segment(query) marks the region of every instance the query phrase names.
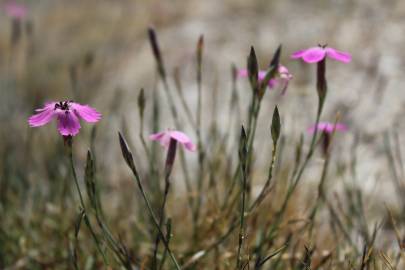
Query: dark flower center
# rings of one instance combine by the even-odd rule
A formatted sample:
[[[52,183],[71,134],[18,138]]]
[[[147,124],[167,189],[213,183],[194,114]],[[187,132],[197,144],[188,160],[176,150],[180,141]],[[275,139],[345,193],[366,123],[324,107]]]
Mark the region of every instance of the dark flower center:
[[[57,103],[56,102],[54,109],[54,110],[58,109],[63,110],[67,112],[69,111],[69,107],[70,107],[69,105],[70,101],[61,101]]]
[[[325,49],[327,46],[327,44],[318,44],[318,47]]]

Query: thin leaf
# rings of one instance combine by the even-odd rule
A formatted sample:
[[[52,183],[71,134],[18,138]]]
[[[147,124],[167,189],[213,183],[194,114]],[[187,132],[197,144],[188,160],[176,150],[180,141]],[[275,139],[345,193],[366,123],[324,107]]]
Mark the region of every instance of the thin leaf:
[[[272,119],[271,128],[271,132],[273,143],[274,145],[278,140],[280,135],[281,129],[281,124],[279,112],[277,105],[274,110]]]

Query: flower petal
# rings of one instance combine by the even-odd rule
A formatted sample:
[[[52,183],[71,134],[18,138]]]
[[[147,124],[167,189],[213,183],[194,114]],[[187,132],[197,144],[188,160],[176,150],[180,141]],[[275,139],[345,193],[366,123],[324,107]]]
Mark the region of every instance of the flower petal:
[[[48,123],[54,118],[55,114],[54,108],[55,102],[51,102],[53,103],[48,103],[44,105],[46,106],[40,109],[36,109],[37,114],[32,115],[29,119],[28,122],[31,127],[37,127],[42,126]]]
[[[337,131],[347,131],[348,129],[348,128],[345,124],[339,123],[333,124],[335,123],[323,122],[319,122],[317,126],[314,125],[308,128],[308,132],[312,134],[314,133],[317,128],[318,131],[322,131],[327,133],[331,133],[335,130],[334,129]]]
[[[64,136],[69,136],[69,135],[73,136],[77,135],[80,129],[80,123],[78,118],[75,113],[73,113],[70,111],[61,111],[57,113],[58,118],[56,119],[58,120],[57,127],[59,131],[60,134]]]
[[[270,81],[269,79],[268,86],[270,90],[277,86],[279,82],[278,79],[271,79]]]
[[[326,55],[326,51],[324,48],[318,47],[314,47],[306,50],[304,54],[303,52],[302,58],[305,62],[310,63],[315,63],[320,61],[324,59]]]
[[[180,143],[184,145],[187,150],[191,151],[195,151],[197,147],[193,144],[191,140],[185,133],[178,131],[169,131],[170,133],[170,137],[176,140]]]
[[[153,141],[157,141],[161,139],[165,134],[165,132],[159,132],[157,133],[156,133],[149,135],[149,139]]]
[[[300,50],[295,52],[291,55],[292,60],[293,59],[297,59],[302,58],[303,55],[305,54],[306,50]]]
[[[191,142],[186,143],[184,144],[185,148],[192,152],[196,151],[197,150],[197,146]]]
[[[248,77],[248,72],[246,68],[244,69],[239,69],[237,75],[238,78],[244,78]]]
[[[160,132],[153,134],[152,133],[149,137],[150,140],[155,141],[159,141],[162,146],[167,147],[169,146],[171,137],[170,136],[168,133],[168,131],[162,131],[164,132]]]
[[[178,131],[169,131],[170,135],[170,137],[171,137],[176,140],[180,143],[184,144],[190,142],[191,142],[191,140],[185,133]]]
[[[247,78],[248,76],[248,70],[246,69],[239,69],[238,72],[238,78]],[[266,74],[266,71],[260,70],[259,69],[258,76],[259,81],[263,80]]]
[[[170,143],[170,140],[173,139],[180,143],[181,144],[183,144],[186,149],[190,151],[195,151],[197,146],[192,143],[190,138],[184,133],[179,131],[167,130],[168,131],[158,132],[160,133],[151,134],[149,137],[150,140],[156,141],[160,141],[161,145],[168,147]]]
[[[338,131],[348,131],[348,127],[344,124],[342,123],[338,123],[335,125],[335,129]]]
[[[13,1],[8,1],[5,6],[5,10],[7,15],[13,18],[20,19],[26,17],[27,13],[27,7],[24,5],[16,3]]]
[[[339,51],[335,49],[331,48],[327,47],[329,48],[326,48],[326,52],[328,57],[335,60],[345,63],[349,63],[350,62],[352,58],[350,54],[345,52]]]
[[[292,79],[293,76],[292,75],[286,67],[282,65],[279,65],[278,69],[278,73],[279,73],[281,78],[284,78],[289,80]]]
[[[52,109],[56,108],[55,107],[55,104],[58,102],[47,102],[45,103],[43,108],[35,109],[36,112],[41,112],[45,110]]]
[[[71,102],[70,105],[71,109],[80,117],[84,120],[90,123],[93,123],[98,122],[101,118],[101,113],[100,113],[95,109],[87,105],[82,105],[77,103]]]
[[[258,73],[258,80],[261,81],[265,78],[267,72],[262,70],[261,69]]]

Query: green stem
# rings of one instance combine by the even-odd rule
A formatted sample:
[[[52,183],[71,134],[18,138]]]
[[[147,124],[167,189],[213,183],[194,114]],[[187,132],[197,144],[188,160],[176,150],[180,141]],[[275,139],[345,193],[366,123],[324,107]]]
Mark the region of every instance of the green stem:
[[[72,138],[70,138],[70,142],[67,142],[68,152],[70,163],[71,168],[74,180],[78,193],[80,200],[81,207],[83,210],[85,217],[85,222],[90,232],[95,243],[97,248],[102,256],[105,264],[108,265],[107,259],[104,253],[101,248],[99,240],[91,225],[90,221],[88,217],[85,205],[83,198],[78,181],[77,175],[76,172],[74,165],[73,155]]]
[[[243,245],[244,235],[245,212],[246,191],[247,176],[246,173],[246,164],[244,164],[241,171],[242,177],[242,198],[240,214],[240,218],[239,237],[239,242],[237,256],[237,261],[236,265],[237,269],[241,269],[241,260],[242,262],[241,254],[241,250]]]
[[[170,187],[170,181],[169,176],[170,178],[170,173],[167,173],[165,177],[165,187],[163,200],[160,211],[159,223],[159,227],[161,228],[163,224],[165,217],[165,208],[169,191]],[[156,236],[155,243],[153,258],[152,269],[157,269],[157,254],[159,246],[160,239],[160,235],[159,234]]]
[[[138,172],[134,169],[136,168],[131,168],[131,169],[133,173],[137,184],[143,198],[147,207],[149,213],[151,217],[155,227],[156,227],[163,243],[171,259],[177,270],[180,270],[181,268],[173,254],[169,246],[169,244],[166,238],[159,225],[159,223],[154,213],[148,198],[144,190]]]

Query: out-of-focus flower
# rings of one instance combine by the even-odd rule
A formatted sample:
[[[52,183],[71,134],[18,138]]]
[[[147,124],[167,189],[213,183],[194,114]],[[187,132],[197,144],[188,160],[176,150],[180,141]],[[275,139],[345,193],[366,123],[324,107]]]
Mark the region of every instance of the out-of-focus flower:
[[[337,131],[341,131],[343,132],[348,130],[348,128],[345,124],[341,123],[337,123],[323,122],[319,122],[316,126],[314,125],[308,128],[308,132],[312,134],[317,130],[322,132],[330,134],[331,133],[335,130]]]
[[[275,78],[270,80],[268,84],[269,88],[272,89],[276,87],[277,86],[281,86],[283,95],[288,86],[289,81],[293,78],[292,74],[290,74],[288,69],[284,66],[283,65],[279,65],[278,70],[278,77]],[[247,78],[248,76],[248,70],[246,69],[239,69],[238,72],[238,77],[241,78]],[[265,78],[266,74],[266,71],[262,70],[261,69],[258,73],[258,77],[259,81],[261,81]]]
[[[325,57],[327,57],[344,63],[348,63],[350,62],[352,57],[349,53],[340,51],[330,47],[328,47],[325,45],[319,45],[316,47],[312,47],[304,50],[300,50],[296,52],[291,55],[291,58],[295,59],[299,59],[302,58],[304,62],[310,63],[314,63],[322,61]]]
[[[22,4],[20,4],[14,1],[10,1],[5,4],[5,8],[6,14],[10,17],[14,19],[22,19],[26,17],[28,10],[26,6]]]
[[[344,132],[348,130],[348,127],[344,124],[340,123],[320,122],[316,125],[312,125],[312,126],[308,128],[308,132],[312,134],[316,131],[321,132],[322,138],[322,152],[326,158],[328,154],[329,154],[331,146],[331,137],[333,132],[336,131]]]
[[[179,143],[183,145],[187,150],[191,151],[195,151],[196,149],[196,145],[192,143],[191,139],[184,133],[180,131],[172,130],[168,130],[153,134],[152,133],[149,137],[150,140],[155,141],[159,141],[163,147],[169,147],[171,140],[177,141]]]
[[[78,134],[80,127],[81,129],[79,118],[81,118],[87,122],[92,123],[98,122],[101,118],[101,114],[95,109],[87,105],[83,105],[76,103],[72,101],[63,101],[59,102],[52,102],[46,103],[44,107],[36,110],[37,113],[33,115],[29,118],[28,122],[31,127],[37,127],[42,126],[48,123],[56,117],[57,119],[57,127],[60,134],[64,136],[74,136]]]

